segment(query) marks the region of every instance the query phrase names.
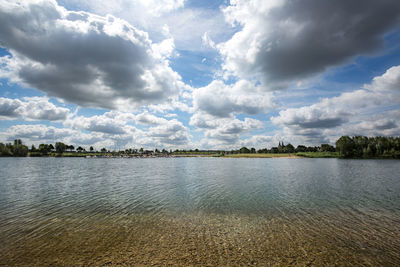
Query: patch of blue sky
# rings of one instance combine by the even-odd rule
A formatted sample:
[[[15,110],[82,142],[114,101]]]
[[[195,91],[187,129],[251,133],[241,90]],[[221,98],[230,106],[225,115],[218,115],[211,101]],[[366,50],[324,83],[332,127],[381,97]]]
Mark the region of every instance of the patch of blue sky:
[[[80,116],[88,117],[97,116],[103,115],[105,113],[109,111],[109,110],[102,109],[98,108],[78,108],[78,110],[77,115]],[[71,108],[69,107],[68,106],[66,107],[71,109],[69,110],[75,110],[76,106],[77,105],[70,105],[72,106]]]
[[[10,98],[19,98],[26,97],[45,96],[45,94],[35,89],[30,88],[26,88],[14,83],[11,83],[8,79],[2,78],[4,79],[0,79],[0,96]]]
[[[11,55],[7,49],[0,47],[0,57],[7,56],[11,56]]]
[[[179,56],[174,58],[171,62],[171,67],[177,72],[181,75],[183,82],[197,88],[205,86],[213,80],[215,71],[219,68],[219,61],[218,57],[216,53],[210,53],[182,50],[178,50]]]
[[[196,0],[190,0],[185,2],[185,7],[188,8],[195,8],[214,9],[219,9],[221,5],[222,6],[227,6],[229,3],[229,1],[225,0],[204,0],[200,1]]]

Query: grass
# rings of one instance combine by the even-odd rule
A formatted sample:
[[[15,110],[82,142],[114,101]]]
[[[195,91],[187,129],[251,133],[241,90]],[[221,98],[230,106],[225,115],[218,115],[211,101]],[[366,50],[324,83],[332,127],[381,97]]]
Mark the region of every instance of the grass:
[[[339,153],[337,152],[299,152],[295,154],[300,157],[313,158],[337,158],[339,157]]]
[[[227,154],[222,157],[237,158],[289,158],[287,157],[294,158],[302,158],[300,157],[307,158],[338,158],[340,153],[336,152],[300,152],[298,153],[268,153],[236,154]]]
[[[237,158],[285,158],[289,157],[293,158],[298,157],[295,153],[242,153],[240,154],[226,154],[222,157]]]

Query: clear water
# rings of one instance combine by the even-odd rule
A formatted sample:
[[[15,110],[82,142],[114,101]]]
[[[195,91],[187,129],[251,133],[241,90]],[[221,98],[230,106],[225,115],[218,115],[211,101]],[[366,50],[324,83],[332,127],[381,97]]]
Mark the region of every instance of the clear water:
[[[69,265],[201,265],[297,265],[312,264],[320,266],[385,265],[400,266],[400,161],[384,160],[292,159],[169,158],[143,159],[14,158],[0,158],[0,265],[22,266]]]

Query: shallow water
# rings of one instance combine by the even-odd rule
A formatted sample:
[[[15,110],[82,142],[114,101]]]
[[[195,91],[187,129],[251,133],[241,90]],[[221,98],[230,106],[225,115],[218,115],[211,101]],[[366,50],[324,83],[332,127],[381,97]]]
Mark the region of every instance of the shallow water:
[[[300,265],[311,264],[321,266],[383,265],[398,266],[400,262],[400,161],[387,160],[288,159],[171,158],[141,159],[8,158],[0,158],[0,265],[22,266],[67,265],[201,265],[205,266],[228,265]]]

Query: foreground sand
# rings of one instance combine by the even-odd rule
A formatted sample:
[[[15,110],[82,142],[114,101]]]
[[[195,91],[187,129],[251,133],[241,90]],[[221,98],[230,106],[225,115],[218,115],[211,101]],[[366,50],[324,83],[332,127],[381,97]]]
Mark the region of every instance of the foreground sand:
[[[249,266],[285,266],[289,265],[342,266],[364,265],[369,266],[397,266],[400,262],[400,226],[387,214],[374,215],[367,221],[361,221],[356,217],[335,210],[334,214],[326,212],[311,216],[297,214],[274,216],[266,216],[227,214],[210,214],[142,215],[79,217],[54,218],[47,221],[38,222],[34,228],[24,228],[24,222],[18,222],[20,231],[13,233],[2,227],[0,253],[0,265],[19,266],[134,266]]]

